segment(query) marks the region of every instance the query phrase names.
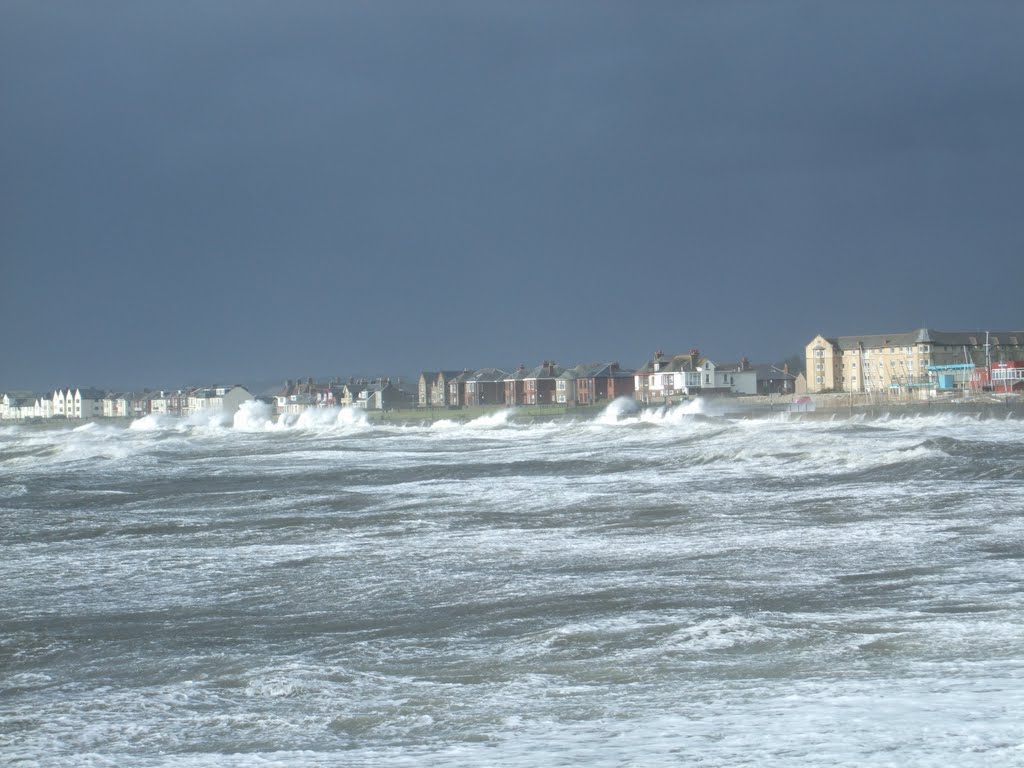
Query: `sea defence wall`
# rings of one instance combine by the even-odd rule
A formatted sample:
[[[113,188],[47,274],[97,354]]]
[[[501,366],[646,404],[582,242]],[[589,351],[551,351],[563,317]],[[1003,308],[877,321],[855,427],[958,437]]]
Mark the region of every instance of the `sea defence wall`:
[[[878,418],[937,414],[942,413],[968,415],[979,418],[1024,419],[1024,399],[1019,394],[1001,395],[986,393],[913,400],[881,396],[868,396],[861,394],[828,393],[805,396],[789,396],[777,397],[763,396],[723,399],[717,402],[717,410],[727,416],[737,418],[767,417],[782,414],[805,419],[831,419],[856,416]]]

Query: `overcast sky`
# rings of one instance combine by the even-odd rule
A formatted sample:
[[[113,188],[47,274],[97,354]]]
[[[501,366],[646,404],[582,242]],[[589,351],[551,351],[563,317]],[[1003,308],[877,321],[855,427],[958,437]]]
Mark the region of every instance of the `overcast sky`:
[[[776,361],[798,352],[816,334],[1024,328],[1024,2],[1005,2],[763,2],[571,2],[78,2],[0,1],[0,388],[165,386],[334,374],[415,374],[418,370],[617,359],[638,366],[658,348],[673,353],[696,347],[715,360]]]

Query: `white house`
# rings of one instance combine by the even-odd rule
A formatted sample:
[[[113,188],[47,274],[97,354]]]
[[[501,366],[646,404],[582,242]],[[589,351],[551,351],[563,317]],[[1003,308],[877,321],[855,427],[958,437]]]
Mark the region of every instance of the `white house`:
[[[288,415],[299,415],[304,411],[314,407],[316,403],[314,396],[307,394],[295,394],[288,396],[276,397],[277,401],[278,413]],[[281,402],[282,398],[284,402]]]
[[[134,415],[133,399],[130,395],[110,393],[103,398],[102,403],[102,416],[109,418],[123,418]]]
[[[99,417],[103,415],[103,403],[104,393],[99,390],[86,388],[88,389],[76,389],[72,395],[74,406],[74,418],[81,418],[85,419]]]
[[[188,402],[188,414],[194,414],[202,411],[221,412],[232,415],[236,412],[242,403],[253,399],[252,394],[246,389],[238,384],[233,386],[219,386],[207,389],[198,389],[189,393]]]
[[[661,399],[685,395],[702,388],[702,372],[700,367],[702,362],[698,349],[692,349],[689,353],[670,356],[658,351],[655,357],[634,373],[634,398],[645,402],[651,399]]]
[[[17,396],[6,393],[0,396],[0,419],[7,420],[19,420],[31,418],[35,417],[35,406],[36,398],[29,396]]]
[[[34,407],[34,415],[38,418],[52,418],[54,414],[53,407],[53,401],[51,397],[47,395],[41,395],[36,397]]]
[[[718,364],[706,359],[698,369],[701,389],[708,389],[744,395],[757,395],[757,372],[745,358],[738,363],[728,363]]]
[[[634,397],[644,402],[704,392],[757,395],[757,370],[744,358],[738,363],[717,363],[701,356],[699,350],[693,349],[688,354],[668,356],[660,352],[634,374]]]
[[[151,396],[149,402],[149,413],[156,414],[166,415],[169,411],[169,396],[162,391],[160,391]]]
[[[398,406],[401,402],[401,394],[398,388],[388,380],[381,380],[364,386],[358,393],[356,399],[352,405],[366,410],[386,410]]]
[[[52,398],[52,412],[55,417],[67,418],[67,399],[64,390],[58,389],[54,391]]]
[[[104,393],[98,390],[89,388],[83,389],[78,388],[70,389],[64,390],[57,389],[51,398],[52,406],[52,415],[56,417],[85,419],[103,416],[103,405]]]

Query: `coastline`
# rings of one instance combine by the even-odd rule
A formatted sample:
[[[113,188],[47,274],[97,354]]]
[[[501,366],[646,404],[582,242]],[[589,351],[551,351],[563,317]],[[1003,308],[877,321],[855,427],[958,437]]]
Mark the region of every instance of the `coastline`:
[[[724,408],[728,416],[742,418],[765,417],[784,413],[792,417],[808,419],[832,419],[846,417],[881,419],[894,417],[933,415],[942,413],[975,416],[979,418],[1024,418],[1024,398],[1019,394],[980,393],[976,394],[958,392],[954,395],[920,400],[855,393],[829,393],[800,396],[752,396],[736,399],[734,406]],[[803,398],[809,398],[813,406],[799,402]]]
[[[993,393],[915,400],[842,393],[829,393],[805,396],[787,395],[726,396],[673,399],[669,402],[631,403],[624,406],[621,415],[625,417],[643,412],[683,407],[689,415],[735,419],[780,418],[802,420],[830,420],[853,418],[875,420],[943,414],[970,416],[981,419],[1024,419],[1024,397],[1018,394],[998,395]],[[441,422],[464,424],[505,414],[507,422],[518,424],[543,423],[562,421],[593,420],[606,412],[612,403],[604,401],[593,405],[579,406],[550,405],[509,407],[502,405],[489,405],[452,409],[437,408],[365,411],[366,423],[373,425],[429,425]],[[126,417],[96,417],[85,419],[54,418],[0,421],[0,426],[18,426],[42,429],[79,428],[92,423],[127,428],[137,419]]]

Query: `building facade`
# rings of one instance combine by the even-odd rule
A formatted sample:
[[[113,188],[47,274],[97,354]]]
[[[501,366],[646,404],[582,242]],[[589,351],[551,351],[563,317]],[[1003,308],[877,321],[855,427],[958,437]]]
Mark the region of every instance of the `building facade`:
[[[817,336],[806,346],[806,371],[808,392],[890,393],[896,391],[932,388],[935,382],[932,369],[945,366],[965,366],[986,370],[997,363],[1024,360],[1024,331],[960,332],[946,332],[922,328],[905,333],[831,337]]]

